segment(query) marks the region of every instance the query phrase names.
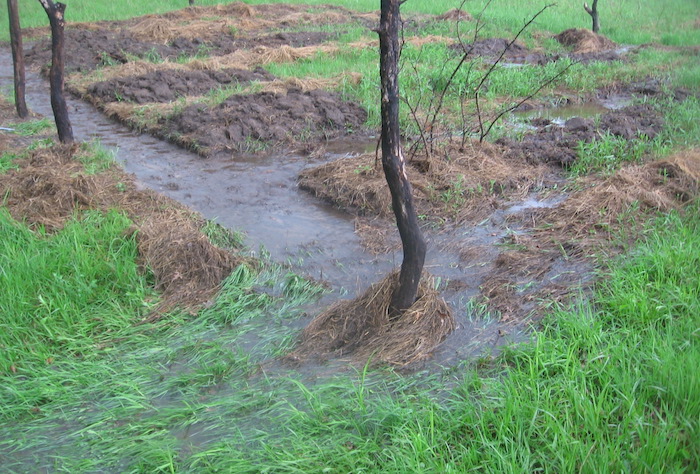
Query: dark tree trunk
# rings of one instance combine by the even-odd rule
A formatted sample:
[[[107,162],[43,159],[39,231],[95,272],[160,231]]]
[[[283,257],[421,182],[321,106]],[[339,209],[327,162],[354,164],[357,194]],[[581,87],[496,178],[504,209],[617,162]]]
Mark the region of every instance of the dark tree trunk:
[[[413,204],[411,186],[406,173],[405,162],[400,142],[399,115],[399,95],[398,68],[400,52],[399,36],[401,23],[400,16],[400,0],[381,0],[381,13],[379,29],[380,49],[382,142],[382,163],[385,175],[392,197],[392,204],[402,242],[404,256],[401,268],[398,286],[391,298],[390,315],[395,317],[414,303],[425,259],[426,245],[419,227],[416,213]]]
[[[72,143],[74,140],[66,103],[64,95],[64,31],[65,23],[64,14],[66,5],[59,2],[54,3],[52,0],[39,0],[46,12],[50,22],[52,37],[52,62],[50,70],[49,78],[51,93],[51,103],[60,142],[63,143]]]
[[[189,0],[189,5],[192,6],[194,5],[195,1],[193,0]]]
[[[594,33],[598,33],[600,29],[599,16],[597,6],[598,0],[593,0],[591,7],[589,7],[587,3],[584,3],[584,8],[589,15],[591,16],[592,20],[592,30]]]
[[[17,0],[7,0],[8,10],[10,36],[14,73],[14,94],[17,113],[20,118],[24,118],[28,116],[28,111],[25,98],[25,71],[23,54],[22,37],[17,2]]]

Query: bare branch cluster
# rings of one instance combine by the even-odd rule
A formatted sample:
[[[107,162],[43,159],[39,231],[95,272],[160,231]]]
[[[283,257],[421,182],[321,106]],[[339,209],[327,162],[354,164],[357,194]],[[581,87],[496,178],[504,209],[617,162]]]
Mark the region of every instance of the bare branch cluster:
[[[459,20],[457,26],[457,37],[461,50],[461,57],[446,75],[447,79],[436,93],[426,94],[419,94],[417,98],[401,97],[408,106],[410,115],[416,127],[418,138],[410,148],[410,155],[414,157],[421,148],[430,157],[444,138],[440,124],[447,94],[455,89],[459,95],[461,122],[460,126],[461,144],[463,147],[471,137],[476,136],[481,142],[490,134],[494,127],[504,116],[535,96],[544,88],[561,77],[575,62],[570,62],[549,78],[545,78],[530,94],[515,103],[504,106],[488,115],[483,109],[482,96],[494,71],[503,63],[506,53],[539,16],[554,4],[546,5],[525,22],[518,32],[510,39],[484,72],[479,72],[477,67],[481,58],[475,54],[475,46],[485,25],[483,18],[485,12],[493,1],[489,0],[479,14],[475,16],[469,41],[465,40],[465,35],[462,30],[463,22]],[[420,57],[415,61],[406,61],[405,67],[409,67],[417,77],[420,73]],[[449,66],[447,62],[442,64],[441,75]],[[458,10],[462,11],[467,0],[463,0]],[[473,109],[468,108],[468,104],[473,104]]]

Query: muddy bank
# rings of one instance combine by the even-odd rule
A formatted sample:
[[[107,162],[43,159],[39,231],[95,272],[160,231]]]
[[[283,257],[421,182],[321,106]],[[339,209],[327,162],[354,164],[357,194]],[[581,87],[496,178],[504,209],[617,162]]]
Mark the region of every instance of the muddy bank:
[[[73,24],[69,22],[66,26],[65,37],[65,48],[71,53],[66,56],[66,72],[87,72],[99,67],[126,63],[139,58],[153,61],[174,60],[192,57],[210,57],[227,55],[239,50],[254,49],[258,47],[275,48],[282,46],[300,47],[318,45],[335,38],[342,32],[342,26],[335,32],[313,31],[313,26],[323,24],[344,25],[361,25],[369,29],[375,26],[378,19],[378,13],[361,13],[338,6],[326,5],[314,10],[305,5],[275,4],[248,5],[238,1],[229,4],[206,7],[195,6],[158,15],[149,15],[121,21]],[[44,68],[50,63],[51,52],[48,28],[25,29],[25,35],[39,38],[35,44],[24,53],[28,64]]]
[[[556,164],[563,167],[571,166],[577,160],[580,143],[590,143],[608,134],[628,140],[650,140],[657,136],[663,126],[663,118],[653,107],[647,104],[626,107],[605,113],[596,120],[587,118],[574,117],[567,120],[563,126],[559,126],[547,119],[538,118],[530,121],[531,125],[537,128],[537,132],[524,134],[522,139],[502,138],[495,142],[506,147],[506,155],[512,157],[521,157],[531,164]]]
[[[597,61],[615,61],[623,58],[623,54],[628,49],[623,49],[608,39],[589,30],[571,29],[552,37],[570,51],[565,53],[546,53],[528,48],[520,42],[504,38],[488,38],[477,40],[473,42],[466,42],[450,45],[450,49],[460,54],[466,54],[468,58],[475,58],[479,57],[494,60],[500,59],[503,63],[517,64],[543,65],[567,58],[574,62],[585,64]]]
[[[139,104],[150,103],[164,103],[191,95],[201,95],[218,88],[247,85],[254,81],[270,81],[275,77],[261,68],[250,70],[228,68],[220,70],[206,70],[200,71],[171,69],[154,71],[148,74],[133,77],[113,79],[96,83],[90,86],[87,91],[95,100],[104,103],[127,101]]]
[[[459,266],[480,266],[479,297],[505,321],[521,321],[528,315],[539,314],[538,302],[564,301],[591,282],[589,257],[603,247],[609,254],[618,251],[608,244],[616,230],[625,224],[618,218],[636,203],[641,203],[644,215],[681,206],[698,193],[697,181],[689,170],[695,169],[697,163],[678,166],[664,162],[625,167],[612,177],[592,176],[576,182],[564,170],[577,160],[580,144],[604,139],[607,135],[627,141],[633,147],[634,142],[654,139],[662,130],[664,122],[660,112],[650,104],[640,104],[607,111],[594,118],[573,117],[561,125],[544,118],[534,118],[530,125],[536,130],[524,134],[520,140],[501,138],[493,145],[468,142],[466,146],[444,144],[444,148],[429,158],[416,157],[407,164],[419,216],[426,225],[440,229],[446,237],[439,244],[459,252]],[[300,176],[300,187],[371,222],[360,229],[366,246],[378,252],[388,249],[386,235],[377,221],[391,219],[390,200],[374,155],[364,155],[305,170]],[[640,84],[619,89],[632,93],[657,90]],[[584,189],[572,194],[566,191],[568,183]],[[458,238],[459,233],[472,238]]]
[[[400,262],[400,249],[378,255],[364,251],[355,230],[359,224],[350,217],[296,189],[296,176],[305,167],[320,163],[303,157],[286,155],[268,157],[238,156],[233,160],[210,159],[205,161],[192,154],[147,136],[136,134],[102,116],[90,106],[69,98],[76,138],[84,140],[100,139],[103,146],[114,151],[129,171],[136,174],[135,188],[150,187],[185,204],[229,228],[246,230],[245,240],[256,255],[270,255],[273,260],[286,263],[293,270],[324,282],[335,291],[319,303],[324,307],[341,295],[352,296],[366,290],[368,283],[378,281]],[[456,250],[440,236],[428,234],[430,246],[427,262],[431,273],[441,281],[442,294],[455,311],[456,330],[434,354],[437,364],[453,364],[481,353],[484,347],[494,347],[525,336],[518,327],[505,327],[497,321],[472,318],[466,309],[468,300],[478,293],[478,283],[482,281],[483,267],[456,264],[459,260]],[[28,87],[28,102],[31,109],[50,114],[47,85],[30,73]],[[341,143],[328,145],[329,159],[372,147],[371,143]],[[12,81],[11,68],[0,66],[0,78],[5,86]],[[396,231],[392,225],[381,224],[389,239],[394,239]],[[302,320],[291,323],[303,328],[310,320]],[[165,253],[176,249],[163,245]],[[307,309],[312,315],[316,307]]]
[[[222,56],[239,50],[260,47],[275,48],[284,45],[295,47],[318,45],[334,37],[330,33],[315,32],[296,32],[278,33],[250,38],[239,38],[224,34],[214,40],[207,41],[196,38],[175,38],[165,44],[137,39],[131,32],[123,30],[114,31],[73,28],[65,31],[65,49],[71,53],[66,55],[65,66],[66,73],[89,72],[100,67],[122,64],[140,59],[154,62],[183,60],[192,57]],[[39,67],[47,75],[51,59],[51,43],[49,39],[43,39],[36,42],[25,54],[27,64]]]
[[[368,116],[364,110],[354,103],[343,101],[338,94],[319,90],[308,92],[291,89],[283,96],[273,93],[263,93],[232,97],[212,109],[202,105],[195,105],[185,108],[182,113],[162,121],[159,125],[165,134],[180,134],[182,142],[199,150],[208,156],[235,151],[255,151],[256,141],[264,148],[266,143],[290,143],[323,141],[341,136],[348,131],[360,128]]]

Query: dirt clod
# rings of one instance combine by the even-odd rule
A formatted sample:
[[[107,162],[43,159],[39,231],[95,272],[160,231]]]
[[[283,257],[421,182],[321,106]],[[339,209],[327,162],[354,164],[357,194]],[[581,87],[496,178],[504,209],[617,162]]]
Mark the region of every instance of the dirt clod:
[[[123,77],[96,83],[89,87],[87,91],[94,100],[106,103],[121,101],[129,101],[141,104],[153,102],[170,102],[180,97],[201,95],[212,90],[223,87],[248,84],[253,81],[271,81],[274,77],[263,69],[259,68],[253,71],[238,69],[232,69],[197,71],[188,70],[168,69],[159,70],[140,76]]]
[[[366,111],[356,104],[342,100],[338,94],[319,90],[304,92],[293,88],[284,95],[266,92],[248,95],[233,96],[212,109],[200,104],[187,107],[180,114],[170,117],[161,123],[164,128],[173,132],[182,134],[185,140],[191,137],[193,144],[202,148],[203,154],[210,155],[229,152],[233,150],[246,151],[246,147],[255,146],[255,143],[282,143],[291,144],[306,140],[324,140],[361,127],[366,119]]]

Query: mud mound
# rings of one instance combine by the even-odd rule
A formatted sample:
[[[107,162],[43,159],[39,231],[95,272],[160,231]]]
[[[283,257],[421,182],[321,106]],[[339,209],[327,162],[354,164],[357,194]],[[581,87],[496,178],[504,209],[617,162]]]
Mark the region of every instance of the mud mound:
[[[148,33],[135,34],[129,29],[110,29],[94,25],[68,28],[65,32],[65,49],[71,53],[66,55],[65,66],[66,73],[81,72],[88,72],[102,66],[127,63],[136,59],[147,59],[155,62],[197,56],[221,56],[245,49],[252,49],[256,47],[277,48],[282,46],[299,47],[318,45],[335,37],[337,33],[319,32],[280,32],[240,38],[233,36],[230,31],[200,37],[185,27],[174,29],[163,25],[168,24],[166,20],[148,19],[139,24],[143,29],[147,26],[153,30]],[[51,40],[45,38],[38,41],[26,54],[27,64],[38,66],[46,73],[51,60]]]
[[[643,137],[653,139],[663,129],[663,118],[651,105],[645,104],[631,106],[604,114],[601,118],[600,125],[600,129],[628,140]]]
[[[93,84],[87,90],[93,99],[105,103],[119,101],[128,101],[140,104],[152,102],[170,102],[180,97],[200,95],[223,86],[243,85],[255,81],[269,81],[273,79],[272,75],[259,67],[253,71],[238,69],[231,69],[198,71],[174,69],[162,69],[143,75],[118,78]]]
[[[360,363],[366,363],[370,358],[373,362],[404,366],[426,358],[456,326],[450,308],[434,289],[431,279],[424,276],[420,284],[416,302],[399,317],[391,319],[388,312],[392,294],[398,283],[398,272],[394,272],[378,283],[371,286],[363,295],[356,299],[337,303],[318,316],[303,330],[299,347],[288,357],[294,360],[306,359],[310,356],[351,356]]]
[[[460,9],[455,8],[450,10],[449,10],[443,14],[435,16],[435,20],[440,21],[472,21],[473,17],[469,13],[465,11]]]
[[[580,49],[575,48],[573,52],[566,54],[547,54],[532,50],[517,42],[509,46],[509,40],[502,38],[491,38],[477,41],[473,43],[458,44],[450,45],[450,49],[456,50],[461,54],[466,52],[471,57],[480,57],[496,59],[503,53],[502,60],[508,63],[521,64],[543,65],[566,58],[585,64],[597,61],[615,61],[621,59],[620,53],[612,49],[617,45],[611,42],[610,47],[599,49],[592,48],[587,42]]]
[[[577,240],[576,246],[584,248],[599,243],[601,239],[608,239],[611,233],[625,224],[620,218],[633,206],[638,205],[642,213],[651,213],[657,211],[666,211],[677,208],[691,200],[697,198],[700,192],[700,149],[683,152],[664,160],[652,162],[642,165],[625,167],[601,183],[592,177],[584,179],[581,184],[582,190],[571,195],[565,202],[553,209],[541,210],[535,213],[537,226],[544,227],[538,231],[556,235],[557,240],[566,241]]]
[[[184,139],[201,148],[203,154],[208,155],[235,150],[245,150],[251,141],[273,144],[292,144],[300,141],[319,140],[343,134],[349,129],[359,129],[365,121],[367,114],[358,104],[342,100],[338,94],[319,90],[305,92],[292,88],[285,96],[266,92],[247,95],[236,95],[229,98],[214,108],[209,108],[202,104],[193,105],[185,108],[182,113],[163,120],[160,125],[169,133],[181,133]]]
[[[96,175],[87,175],[78,159],[86,150],[77,145],[57,145],[32,151],[21,163],[19,168],[0,175],[0,193],[5,196],[5,205],[16,220],[27,222],[31,227],[53,232],[59,230],[77,211],[90,208],[105,211],[116,208],[124,210],[135,223],[141,261],[154,273],[157,287],[162,293],[162,300],[149,317],[153,320],[172,308],[195,309],[214,295],[222,281],[240,260],[235,256],[215,246],[199,231],[205,221],[178,203],[148,190],[137,189],[131,176],[115,168]]]
[[[498,147],[484,143],[472,142],[462,150],[452,149],[444,155],[433,157],[429,160],[414,160],[408,163],[408,174],[413,187],[416,207],[419,214],[460,222],[473,218],[483,217],[498,207],[498,200],[505,195],[513,197],[526,194],[544,172],[542,168],[506,161]],[[380,164],[375,163],[375,155],[368,154],[353,158],[338,160],[318,167],[305,170],[300,174],[299,187],[340,207],[360,215],[378,215],[389,218],[392,214],[390,196]]]
[[[660,132],[663,126],[663,118],[653,107],[647,104],[642,104],[608,112],[602,116],[598,124],[593,120],[576,117],[568,120],[563,127],[557,126],[546,120],[539,120],[535,123],[540,128],[534,133],[526,133],[520,142],[509,138],[498,139],[497,143],[505,145],[508,149],[507,155],[514,158],[521,157],[531,163],[552,163],[564,166],[570,166],[577,158],[578,154],[577,149],[580,142],[589,143],[599,138],[602,133],[608,133],[630,140],[643,138],[652,139]]]
[[[91,71],[99,66],[107,64],[126,63],[131,58],[137,57],[141,58],[148,57],[162,59],[170,57],[175,58],[179,54],[165,45],[137,40],[126,32],[120,31],[81,29],[72,28],[65,31],[65,50],[71,53],[65,55],[65,69],[66,73]],[[51,39],[41,39],[26,54],[27,63],[40,66],[46,73],[51,60]]]
[[[567,47],[572,48],[573,52],[581,54],[599,52],[613,49],[617,47],[615,43],[605,37],[586,29],[570,29],[562,32],[554,37],[559,43]]]
[[[508,60],[519,58],[527,57],[531,52],[527,47],[517,42],[510,44],[510,40],[503,38],[489,38],[478,40],[473,43],[457,44],[451,47],[465,53],[473,57],[483,57],[498,58],[503,52],[503,57]]]

